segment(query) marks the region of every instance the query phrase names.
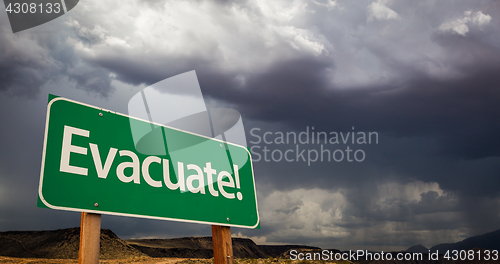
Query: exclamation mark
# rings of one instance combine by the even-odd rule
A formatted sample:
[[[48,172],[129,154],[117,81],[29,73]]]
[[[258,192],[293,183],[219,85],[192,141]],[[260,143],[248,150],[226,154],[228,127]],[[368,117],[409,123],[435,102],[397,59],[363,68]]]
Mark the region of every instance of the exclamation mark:
[[[236,188],[239,189],[240,189],[240,185],[239,174],[238,166],[237,165],[233,165],[233,169],[235,174]],[[241,192],[237,192],[237,196],[236,194],[238,200],[242,200],[243,196],[242,198],[242,194]]]

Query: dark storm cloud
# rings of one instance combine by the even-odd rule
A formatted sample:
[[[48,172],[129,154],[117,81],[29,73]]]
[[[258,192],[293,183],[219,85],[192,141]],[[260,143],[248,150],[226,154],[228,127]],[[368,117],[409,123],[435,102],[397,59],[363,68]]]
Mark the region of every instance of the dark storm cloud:
[[[107,69],[89,65],[76,56],[74,52],[67,44],[67,29],[59,24],[51,27],[47,25],[14,34],[8,33],[8,25],[4,24],[1,29],[0,38],[0,91],[6,92],[10,95],[33,98],[38,95],[42,86],[48,83],[57,81],[68,77],[76,83],[76,88],[104,96],[108,96],[112,90],[111,83],[111,78]],[[88,41],[94,41],[92,34],[74,36]],[[0,16],[6,15],[2,12]]]
[[[75,67],[68,72],[67,75],[70,80],[74,80],[76,83],[76,88],[87,91],[91,93],[96,94],[107,97],[113,92],[113,88],[111,85],[111,81],[110,74],[108,70],[97,67],[90,67],[86,66],[81,66]]]
[[[37,94],[40,88],[47,80],[51,78],[54,70],[54,61],[44,48],[36,44],[37,39],[47,39],[42,36],[29,36],[25,38],[4,33],[0,35],[0,91],[6,91],[12,94],[32,97]],[[7,25],[3,25],[2,31],[6,31]]]
[[[226,89],[221,93],[219,87],[211,87],[209,81],[204,81],[203,72],[200,76],[200,80],[211,95],[239,105],[241,110],[246,116],[257,120],[286,122],[302,130],[307,126],[317,126],[317,130],[332,131],[346,130],[353,126],[359,127],[399,137],[426,137],[437,139],[441,145],[441,151],[449,155],[471,159],[500,155],[500,141],[497,136],[500,132],[499,114],[500,90],[496,89],[499,82],[500,59],[497,64],[470,67],[468,76],[453,80],[440,80],[414,72],[415,77],[400,85],[344,90],[326,86],[322,73],[325,68],[321,61],[298,60],[280,63],[264,74],[250,77],[244,89]]]
[[[439,194],[435,191],[430,191],[424,192],[420,195],[421,200],[410,200],[403,194],[394,196],[389,199],[381,200],[372,198],[381,195],[376,193],[367,186],[361,186],[357,190],[351,192],[346,195],[352,204],[353,211],[349,210],[345,212],[348,216],[353,218],[364,219],[363,225],[369,224],[378,224],[387,221],[404,223],[409,222],[416,217],[428,215],[444,214],[452,212],[459,212],[458,201],[457,197],[451,193],[443,194]],[[434,229],[440,229],[443,228],[436,223],[429,225],[432,221],[425,221],[427,228]],[[346,221],[341,225],[354,227],[360,224],[355,222]],[[404,184],[399,186],[399,188],[405,188]],[[461,223],[457,223],[456,227],[460,227]]]
[[[237,94],[226,93],[221,95],[229,102],[237,102],[244,117],[260,120],[285,122],[297,132],[305,131],[307,126],[314,127],[316,131],[350,131],[353,126],[359,131],[377,131],[381,136],[379,146],[370,146],[366,149],[367,159],[362,165],[356,166],[348,164],[329,164],[313,165],[321,168],[297,168],[298,164],[288,164],[276,165],[268,171],[276,171],[276,179],[282,179],[281,187],[287,186],[287,181],[279,175],[288,175],[293,178],[294,172],[302,171],[305,173],[315,171],[315,175],[324,175],[321,179],[328,179],[328,166],[336,166],[335,175],[343,175],[355,183],[354,179],[366,180],[370,178],[381,179],[390,175],[392,171],[386,171],[377,176],[381,163],[389,164],[394,173],[428,181],[437,180],[446,188],[461,190],[463,194],[486,195],[497,195],[499,185],[494,183],[500,169],[497,162],[500,151],[500,142],[497,136],[500,132],[499,113],[500,92],[496,85],[500,80],[497,73],[500,69],[495,66],[473,67],[470,74],[458,80],[439,80],[425,76],[411,80],[400,86],[392,87],[375,87],[371,89],[343,90],[323,86],[320,77],[321,71],[313,67],[311,63],[300,61],[277,67],[280,72],[271,72],[261,79],[248,81],[253,89],[236,90]],[[299,75],[292,65],[307,65],[310,71],[304,71]],[[277,87],[282,87],[283,91],[277,92],[262,84],[269,83]],[[339,180],[326,180],[334,186]],[[310,86],[301,86],[308,82],[315,84]],[[248,139],[255,140],[252,136],[247,132]],[[389,138],[402,139],[399,142]],[[460,163],[450,163],[451,159]],[[261,137],[265,130],[259,133]],[[459,161],[463,159],[472,161]]]

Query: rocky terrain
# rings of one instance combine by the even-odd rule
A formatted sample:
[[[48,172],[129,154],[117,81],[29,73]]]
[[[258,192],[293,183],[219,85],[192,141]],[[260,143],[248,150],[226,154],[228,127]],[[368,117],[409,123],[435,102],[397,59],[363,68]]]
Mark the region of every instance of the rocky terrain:
[[[60,259],[78,259],[80,228],[70,228],[51,231],[16,231],[0,232],[0,256],[5,256],[23,258],[37,258]],[[143,258],[149,256],[129,245],[120,239],[110,230],[106,229],[101,229],[101,236],[100,255],[102,259],[131,258]]]
[[[102,229],[100,251],[101,263],[118,263],[127,264],[131,263],[154,264],[192,264],[196,263],[205,264],[213,263],[212,241],[211,237],[191,237],[168,239],[142,239],[122,240],[110,230]],[[45,264],[68,263],[77,263],[79,244],[80,228],[75,228],[50,231],[16,231],[0,232],[0,263],[36,263]],[[294,249],[299,252],[320,253],[323,249],[301,245],[256,245],[252,240],[243,238],[233,238],[233,250],[236,264],[309,263],[309,261],[290,260],[290,251]],[[479,236],[472,237],[460,242],[451,244],[442,244],[431,248],[431,252],[438,250],[459,249],[468,250],[499,249],[500,231],[496,231]],[[441,263],[445,264],[452,263],[469,263],[473,264],[480,263],[500,263],[500,260],[480,261],[454,261],[443,259],[442,255],[439,260],[434,261],[428,260],[428,255],[424,254],[424,259],[419,261],[387,261],[359,260],[355,262],[344,261],[311,261],[324,263],[360,263],[364,264],[387,263],[409,263],[422,264]],[[409,247],[405,252],[414,252],[423,253],[428,249],[420,245]],[[335,253],[341,251],[330,249]]]
[[[462,241],[455,243],[440,244],[430,248],[431,252],[435,252],[437,249],[439,252],[443,252],[447,250],[468,250],[472,248],[479,248],[495,250],[500,250],[500,230],[496,230],[498,231],[490,232],[485,234],[472,237],[466,239]]]
[[[122,240],[110,230],[102,228],[101,233],[100,258],[104,260],[116,259],[172,258],[185,258],[208,259],[213,258],[212,237],[192,237],[168,239],[144,239]],[[78,259],[80,228],[75,228],[50,231],[16,231],[0,232],[0,256],[19,258],[69,259]],[[236,258],[247,258],[251,259],[276,257],[293,248],[299,249],[312,247],[296,245],[262,246],[256,245],[252,240],[243,238],[233,238],[233,253]]]
[[[126,240],[128,244],[152,257],[173,257],[196,258],[212,258],[213,256],[212,237],[185,237],[187,238],[163,239],[146,239]],[[262,250],[250,239],[237,238],[233,238],[233,253],[236,258],[263,258],[271,256]]]
[[[212,258],[213,254],[212,237],[187,237],[185,238],[163,239],[141,239],[125,240],[128,244],[145,253],[153,257],[173,257],[196,258]],[[232,238],[233,246],[233,253],[236,258],[263,258],[276,257],[280,256],[291,249],[318,249],[320,248],[301,245],[256,245],[251,239],[241,238]]]

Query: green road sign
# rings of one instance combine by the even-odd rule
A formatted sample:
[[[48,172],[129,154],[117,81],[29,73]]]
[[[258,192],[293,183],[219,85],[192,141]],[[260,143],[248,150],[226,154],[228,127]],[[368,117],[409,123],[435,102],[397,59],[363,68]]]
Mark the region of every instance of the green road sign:
[[[48,207],[53,209],[191,222],[253,228],[258,226],[259,220],[251,156],[248,150],[244,147],[168,127],[59,97],[49,100],[47,111],[46,126],[39,189],[39,207]],[[131,126],[134,131],[140,130],[149,132],[138,142],[134,142]]]

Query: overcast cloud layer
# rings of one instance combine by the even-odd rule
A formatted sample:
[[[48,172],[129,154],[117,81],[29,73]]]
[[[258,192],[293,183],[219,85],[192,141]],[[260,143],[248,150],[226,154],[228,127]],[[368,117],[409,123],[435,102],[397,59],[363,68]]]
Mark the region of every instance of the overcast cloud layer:
[[[284,151],[297,148],[295,144],[268,144],[257,139],[266,132],[302,132],[307,130],[346,132],[355,131],[378,132],[378,144],[349,145],[366,152],[363,162],[278,162],[261,160],[254,163],[262,230],[233,229],[234,234],[253,238],[257,243],[290,243],[344,249],[400,250],[417,243],[429,247],[442,242],[452,242],[500,228],[500,106],[500,1],[344,1],[322,0],[268,1],[260,0],[238,1],[108,1],[84,0],[66,15],[38,27],[13,34],[5,11],[0,10],[0,137],[0,230],[52,229],[78,226],[79,214],[35,208],[42,149],[47,94],[51,93],[124,113],[129,99],[144,87],[180,73],[196,70],[202,91],[211,106],[231,106],[242,113],[250,148],[261,154],[264,147]],[[110,228],[123,238],[210,235],[210,226],[104,216],[103,227]],[[320,150],[319,144],[302,144],[300,148]],[[345,149],[345,144],[326,147]]]

